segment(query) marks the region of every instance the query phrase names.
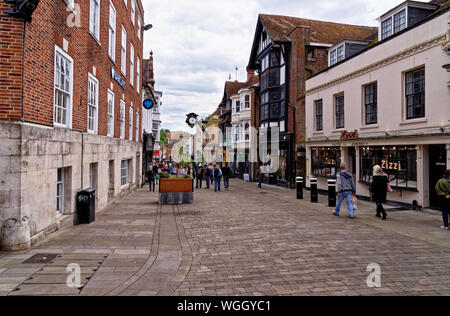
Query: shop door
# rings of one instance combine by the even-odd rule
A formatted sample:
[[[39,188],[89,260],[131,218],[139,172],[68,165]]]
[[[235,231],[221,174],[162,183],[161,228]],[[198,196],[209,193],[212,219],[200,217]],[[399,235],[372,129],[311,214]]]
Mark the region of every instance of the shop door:
[[[429,158],[430,164],[429,168],[430,184],[430,207],[434,209],[439,209],[439,203],[437,194],[435,188],[436,184],[442,176],[446,169],[447,158],[446,145],[429,145]]]

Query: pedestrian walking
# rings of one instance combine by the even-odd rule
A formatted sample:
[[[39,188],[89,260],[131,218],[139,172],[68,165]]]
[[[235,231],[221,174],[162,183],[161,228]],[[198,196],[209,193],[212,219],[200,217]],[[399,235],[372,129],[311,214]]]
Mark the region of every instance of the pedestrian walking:
[[[151,193],[152,189],[152,185],[153,187],[153,192],[155,192],[155,176],[153,171],[153,167],[154,166],[150,165],[147,171],[147,176],[149,183],[149,188]]]
[[[229,182],[231,174],[231,170],[227,163],[225,163],[225,167],[222,170],[223,175],[224,185],[225,190],[229,190]]]
[[[387,216],[386,212],[383,206],[387,199],[387,195],[389,183],[389,177],[382,169],[378,164],[373,167],[373,179],[370,188],[371,197],[372,201],[376,203],[377,209],[377,217],[386,220]]]
[[[443,216],[444,226],[441,226],[441,229],[448,230],[449,230],[449,223],[450,201],[450,170],[446,170],[444,174],[440,180],[437,183],[435,188],[439,198],[440,206]]]
[[[202,165],[200,165],[197,167],[196,176],[196,187],[201,189],[202,188],[202,184],[204,175],[204,169]]]
[[[159,169],[157,165],[155,165],[157,164],[153,165],[153,171],[154,177],[156,181],[156,184],[159,185]]]
[[[206,188],[204,189],[210,189],[210,180],[212,177],[212,173],[210,168],[206,165],[205,166],[205,172]]]
[[[214,168],[212,164],[210,164],[209,168],[211,172],[210,181],[211,185],[214,185]]]
[[[259,188],[261,189],[262,188],[263,176],[263,168],[264,167],[260,166],[257,171],[258,187]]]
[[[216,165],[213,174],[214,172],[214,188],[215,192],[219,191],[220,193],[221,189],[221,180],[223,176],[223,174],[221,170],[218,165]]]
[[[354,219],[353,196],[355,196],[355,185],[352,174],[346,170],[346,164],[342,161],[341,166],[341,172],[337,175],[338,195],[338,199],[337,206],[332,215],[339,216],[340,212],[341,206],[345,199],[348,207],[348,212],[349,218]]]

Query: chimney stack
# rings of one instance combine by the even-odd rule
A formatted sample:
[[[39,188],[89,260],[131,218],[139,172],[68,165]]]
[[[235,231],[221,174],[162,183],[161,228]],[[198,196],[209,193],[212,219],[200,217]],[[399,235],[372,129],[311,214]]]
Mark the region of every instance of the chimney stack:
[[[254,75],[255,77],[255,70],[251,69],[247,69],[247,81],[250,80]]]

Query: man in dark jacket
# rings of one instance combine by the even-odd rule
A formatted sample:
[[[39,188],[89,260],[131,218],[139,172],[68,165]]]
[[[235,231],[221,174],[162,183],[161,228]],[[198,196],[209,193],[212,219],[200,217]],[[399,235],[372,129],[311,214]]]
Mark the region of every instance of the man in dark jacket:
[[[356,191],[354,182],[352,174],[346,170],[346,165],[342,161],[341,166],[341,172],[337,175],[338,195],[338,201],[337,206],[332,215],[339,216],[340,212],[341,205],[344,200],[347,202],[349,218],[354,219],[353,197]]]
[[[198,165],[196,171],[196,184],[197,188],[202,188],[203,179],[204,175],[204,170],[202,165]]]
[[[153,167],[153,171],[154,177],[156,181],[156,184],[160,184],[158,183],[159,177],[158,178],[159,173],[159,169],[157,165],[155,164]]]
[[[153,186],[153,192],[155,192],[155,176],[153,171],[153,167],[154,166],[150,165],[147,171],[147,177],[149,182],[150,192],[152,191],[152,184]]]
[[[373,180],[370,187],[371,196],[372,200],[376,203],[377,207],[377,217],[381,218],[382,217],[385,221],[387,218],[387,214],[382,204],[386,202],[387,198],[387,188],[389,181],[388,175],[384,173],[380,166],[376,165],[373,169]]]
[[[220,193],[221,189],[220,187],[221,185],[221,181],[223,174],[221,170],[218,165],[216,165],[214,171],[214,179],[215,185],[214,183],[215,192],[219,191]]]
[[[205,172],[206,184],[206,188],[204,189],[210,189],[210,180],[212,177],[212,173],[210,168],[206,165],[205,166]]]
[[[231,170],[228,165],[228,163],[226,163],[224,168],[222,170],[224,182],[224,186],[227,191],[229,188],[229,181],[231,174]]]

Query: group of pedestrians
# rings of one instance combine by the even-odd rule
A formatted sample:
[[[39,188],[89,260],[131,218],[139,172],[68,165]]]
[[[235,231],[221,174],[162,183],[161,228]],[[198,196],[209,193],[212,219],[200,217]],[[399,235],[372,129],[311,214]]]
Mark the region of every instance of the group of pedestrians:
[[[231,170],[227,162],[224,167],[220,169],[219,165],[214,165],[212,164],[208,165],[204,165],[198,164],[193,167],[193,176],[196,181],[196,188],[198,189],[203,187],[203,181],[205,181],[205,189],[209,189],[213,184],[215,192],[221,191],[222,178],[223,180],[225,190],[229,190],[229,182],[231,175]]]
[[[355,218],[354,211],[354,207],[356,199],[356,189],[354,180],[352,174],[347,171],[345,163],[341,163],[341,172],[338,173],[337,178],[337,188],[338,198],[336,207],[332,214],[339,217],[342,204],[345,199],[348,209],[348,216],[351,220]],[[370,186],[370,198],[376,205],[376,217],[380,218],[385,221],[387,220],[387,214],[382,203],[386,203],[388,192],[392,192],[389,177],[378,164],[373,167],[373,179]],[[450,193],[450,170],[446,170],[444,174],[436,185],[435,189],[438,196],[440,206],[443,216],[444,225],[440,229],[449,230]]]

